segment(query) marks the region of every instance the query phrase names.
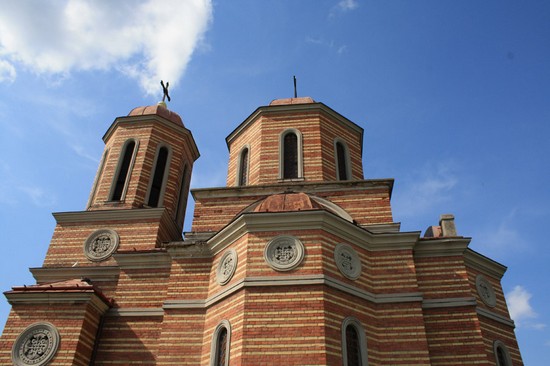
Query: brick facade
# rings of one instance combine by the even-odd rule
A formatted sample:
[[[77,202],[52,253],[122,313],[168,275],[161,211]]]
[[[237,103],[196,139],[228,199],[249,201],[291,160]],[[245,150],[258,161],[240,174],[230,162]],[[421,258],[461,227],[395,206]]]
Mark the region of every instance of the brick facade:
[[[500,283],[505,267],[467,248],[470,240],[456,234],[451,215],[421,238],[420,232],[402,232],[393,220],[390,203],[393,179],[364,179],[362,163],[363,129],[328,107],[309,98],[295,98],[275,101],[256,110],[226,138],[229,155],[227,187],[195,189],[192,232],[181,234],[193,162],[200,156],[190,131],[185,128],[180,117],[162,106],[140,107],[116,119],[105,135],[105,149],[85,212],[54,213],[57,224],[42,267],[30,269],[38,284],[5,292],[12,309],[0,342],[0,365],[12,365],[12,350],[18,336],[32,324],[49,323],[59,331],[60,340],[50,365],[212,365],[218,356],[217,364],[242,365],[425,365],[501,365],[495,355],[495,344],[503,347],[513,365],[523,365]],[[283,180],[282,168],[289,158],[282,152],[284,135],[290,131],[298,137],[298,174]],[[163,147],[167,153],[164,177],[158,174],[159,201],[155,208],[148,205]],[[248,149],[246,185],[240,185],[243,149]],[[132,154],[124,155],[128,143],[134,144]],[[344,168],[349,172],[346,180],[338,180]],[[129,173],[120,174],[125,163]],[[116,184],[122,194],[113,194]],[[27,352],[24,344],[17,352]]]

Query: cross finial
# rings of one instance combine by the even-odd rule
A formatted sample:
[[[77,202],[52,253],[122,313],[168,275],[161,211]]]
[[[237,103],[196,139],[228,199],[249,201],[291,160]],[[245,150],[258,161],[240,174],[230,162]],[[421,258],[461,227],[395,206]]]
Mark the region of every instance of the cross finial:
[[[166,98],[167,98],[169,102],[171,99],[168,93],[169,82],[166,83],[166,87],[164,84],[162,80],[161,79],[160,83],[163,89],[163,95],[162,102],[164,103]]]

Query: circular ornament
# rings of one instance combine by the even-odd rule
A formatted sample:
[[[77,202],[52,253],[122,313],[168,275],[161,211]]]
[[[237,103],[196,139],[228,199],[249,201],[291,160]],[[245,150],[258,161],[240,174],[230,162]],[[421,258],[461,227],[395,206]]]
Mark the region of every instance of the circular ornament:
[[[84,244],[84,253],[89,260],[96,262],[106,260],[117,250],[119,243],[119,236],[115,231],[108,229],[100,229],[89,235]]]
[[[236,251],[233,249],[228,249],[223,255],[218,265],[216,272],[216,280],[220,285],[224,285],[230,281],[236,270],[237,265],[238,261],[238,257]]]
[[[293,236],[285,235],[281,235],[271,240],[266,246],[264,252],[264,258],[270,267],[278,271],[289,271],[297,267],[302,261],[304,257],[304,247],[301,241]]]
[[[360,276],[361,272],[361,262],[357,253],[350,245],[341,243],[336,246],[334,252],[334,258],[337,266],[341,273],[346,277],[352,280],[356,280]]]
[[[476,277],[476,285],[477,291],[481,299],[487,306],[492,307],[496,307],[496,298],[494,290],[492,284],[481,274]]]
[[[53,358],[57,351],[59,346],[60,340],[59,334],[55,326],[49,323],[42,322],[33,324],[26,328],[17,338],[12,349],[12,360],[15,366],[40,366],[45,365]]]

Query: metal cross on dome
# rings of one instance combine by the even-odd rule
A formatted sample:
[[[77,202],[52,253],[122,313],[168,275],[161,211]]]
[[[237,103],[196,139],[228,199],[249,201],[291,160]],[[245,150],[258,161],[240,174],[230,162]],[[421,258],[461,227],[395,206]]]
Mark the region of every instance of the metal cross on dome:
[[[166,87],[164,84],[163,80],[161,80],[160,83],[163,89],[163,95],[162,102],[165,102],[166,97],[167,98],[169,102],[171,99],[168,93],[169,82],[166,83]]]

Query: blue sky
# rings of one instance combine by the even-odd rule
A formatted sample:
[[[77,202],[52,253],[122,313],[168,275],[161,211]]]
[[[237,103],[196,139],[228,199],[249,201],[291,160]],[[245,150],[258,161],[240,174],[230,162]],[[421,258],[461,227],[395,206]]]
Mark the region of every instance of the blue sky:
[[[298,93],[324,103],[364,128],[364,178],[396,178],[392,201],[395,221],[402,223],[402,231],[422,231],[438,222],[440,213],[454,213],[459,234],[473,238],[470,247],[510,267],[503,280],[524,361],[528,365],[546,365],[550,344],[548,304],[550,300],[550,251],[544,231],[550,221],[550,1],[451,1],[443,0],[363,1],[359,0],[209,1],[18,1],[0,0],[0,221],[4,235],[3,254],[0,258],[0,290],[35,282],[26,268],[41,266],[55,225],[51,212],[76,211],[84,209],[103,148],[102,136],[116,116],[126,115],[135,106],[155,104],[162,97],[159,79],[170,80],[171,109],[179,113],[193,133],[201,153],[193,171],[192,188],[224,186],[228,156],[224,138],[257,107],[293,94],[292,75],[298,77]],[[9,310],[6,300],[0,300],[0,329],[4,324]],[[186,224],[189,229],[192,210],[188,210]]]

